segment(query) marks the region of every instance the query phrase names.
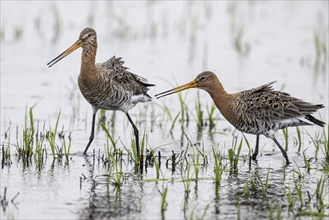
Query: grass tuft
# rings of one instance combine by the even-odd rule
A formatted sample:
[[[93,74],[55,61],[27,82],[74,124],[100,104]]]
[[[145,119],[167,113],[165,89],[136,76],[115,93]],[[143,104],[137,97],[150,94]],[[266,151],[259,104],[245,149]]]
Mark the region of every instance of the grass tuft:
[[[50,124],[49,125],[49,131],[48,131],[46,136],[51,149],[51,151],[54,159],[55,158],[57,154],[57,156],[62,156],[61,152],[56,144],[57,131],[60,117],[61,113],[62,112],[59,112],[56,120],[56,124],[55,125],[54,130],[52,130]]]
[[[200,99],[200,94],[198,89],[197,94],[197,96],[195,104],[196,113],[197,117],[197,124],[198,128],[202,128],[203,126],[203,113],[201,104]]]
[[[215,120],[214,115],[216,108],[215,104],[213,102],[209,108],[208,107],[207,105],[207,109],[209,124],[210,128],[213,128],[215,125]]]

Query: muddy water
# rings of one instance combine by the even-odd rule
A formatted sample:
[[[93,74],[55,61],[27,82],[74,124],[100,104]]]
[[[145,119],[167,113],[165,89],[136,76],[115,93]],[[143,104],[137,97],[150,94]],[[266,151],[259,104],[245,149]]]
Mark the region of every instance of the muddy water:
[[[216,72],[226,89],[233,92],[277,80],[276,87],[303,99],[328,106],[328,72],[327,59],[324,54],[317,55],[313,37],[318,34],[322,43],[328,36],[328,2],[306,2],[268,3],[248,2],[240,3],[218,2],[176,2],[114,2],[110,3],[72,2],[68,3],[52,2],[2,2],[1,10],[1,146],[11,142],[11,163],[1,168],[1,197],[7,188],[8,206],[1,210],[1,218],[13,219],[43,219],[47,218],[70,219],[104,218],[153,219],[165,218],[169,219],[196,218],[217,219],[238,218],[269,218],[272,212],[275,217],[277,208],[281,207],[281,216],[293,218],[298,208],[298,201],[293,213],[288,211],[287,190],[294,189],[294,172],[300,167],[304,176],[301,182],[304,196],[313,195],[319,179],[323,176],[327,189],[329,176],[320,170],[325,157],[320,149],[316,160],[311,160],[311,170],[309,175],[304,167],[303,155],[297,153],[298,147],[294,144],[296,129],[290,129],[288,155],[291,160],[296,162],[285,169],[281,154],[272,142],[261,137],[259,161],[249,166],[247,145],[244,141],[240,155],[238,173],[231,173],[229,168],[228,151],[232,146],[233,137],[238,136],[238,143],[242,137],[216,110],[216,126],[210,130],[208,125],[201,130],[197,128],[195,104],[197,93],[194,89],[183,93],[189,118],[182,129],[179,118],[171,133],[169,131],[172,123],[163,110],[164,105],[169,106],[172,116],[176,116],[180,109],[178,97],[174,95],[148,104],[140,104],[130,112],[140,128],[141,134],[145,128],[147,135],[147,148],[161,153],[161,171],[158,182],[155,165],[142,172],[136,172],[127,155],[122,169],[123,181],[121,188],[115,187],[113,172],[102,159],[108,140],[104,132],[98,124],[95,139],[89,153],[95,148],[96,156],[83,157],[81,154],[88,140],[91,122],[91,109],[78,90],[76,82],[79,71],[80,51],[75,52],[51,68],[47,68],[46,64],[75,41],[83,27],[92,26],[97,30],[99,47],[97,61],[104,61],[113,55],[124,57],[127,67],[157,85],[148,92],[152,96],[175,85],[188,82],[203,70],[208,69]],[[71,132],[72,142],[70,160],[53,160],[49,146],[45,141],[48,157],[40,167],[33,159],[28,164],[17,157],[15,145],[21,144],[26,108],[32,107],[35,120],[39,127],[54,127],[57,115],[61,110],[60,128],[67,137]],[[130,142],[133,134],[123,112],[107,112],[106,117],[110,132],[118,142],[118,147],[130,149]],[[203,149],[209,163],[200,167],[199,180],[195,180],[195,166],[191,166],[189,173],[184,162],[178,163],[175,172],[166,163],[173,151],[178,154],[188,152],[187,158],[191,160],[197,155],[197,149]],[[308,159],[315,156],[315,149],[310,137],[316,137],[322,130],[316,127],[302,128],[302,149]],[[223,155],[224,170],[218,189],[215,183],[213,147]],[[265,197],[260,184],[246,196],[246,183],[251,184],[253,176],[258,176],[264,182],[269,171],[269,189]],[[205,119],[212,99],[204,92],[199,92]],[[166,212],[161,213],[161,195],[167,187]],[[328,111],[326,107],[317,116],[328,122]],[[255,143],[254,136],[246,135],[252,148]],[[279,131],[278,140],[284,144],[284,136]],[[193,179],[186,193],[186,179]],[[314,207],[303,208],[307,211],[315,211]],[[328,195],[324,204],[329,203]],[[9,201],[18,193],[14,201]]]

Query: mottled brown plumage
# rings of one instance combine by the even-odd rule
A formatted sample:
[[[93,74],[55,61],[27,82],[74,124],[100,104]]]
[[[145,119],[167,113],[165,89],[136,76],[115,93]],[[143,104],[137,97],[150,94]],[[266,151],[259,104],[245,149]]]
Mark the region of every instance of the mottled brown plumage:
[[[243,132],[257,135],[255,151],[251,157],[255,160],[258,154],[259,136],[262,134],[271,139],[276,143],[286,160],[286,163],[289,164],[289,160],[285,151],[278,142],[275,137],[275,131],[288,127],[295,126],[311,125],[315,124],[323,127],[326,124],[310,115],[314,113],[319,109],[325,107],[321,104],[318,105],[309,103],[293,97],[287,93],[278,91],[274,91],[272,86],[273,82],[264,85],[256,88],[235,93],[227,93],[216,75],[209,71],[198,74],[195,80],[187,84],[164,92],[156,95],[157,99],[189,88],[199,88],[208,92],[214,101],[217,107],[222,114],[234,127]]]
[[[146,79],[130,72],[127,68],[123,66],[124,63],[121,58],[114,57],[103,63],[95,63],[95,59],[97,50],[97,36],[95,30],[91,28],[85,28],[80,34],[79,39],[69,48],[53,60],[47,64],[50,67],[78,48],[82,46],[81,64],[80,73],[78,80],[79,89],[87,101],[92,105],[93,111],[92,127],[89,141],[84,151],[85,155],[94,138],[95,115],[99,109],[112,110],[122,110],[127,116],[134,129],[135,138],[136,138],[137,153],[139,156],[139,137],[138,130],[127,112],[139,102],[146,102],[151,100],[151,98],[147,93],[149,86],[155,86],[152,84],[148,84]]]

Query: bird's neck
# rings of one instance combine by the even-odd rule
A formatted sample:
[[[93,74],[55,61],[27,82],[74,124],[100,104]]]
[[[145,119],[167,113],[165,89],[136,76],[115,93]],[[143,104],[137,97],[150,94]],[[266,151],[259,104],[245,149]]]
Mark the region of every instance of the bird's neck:
[[[83,77],[87,77],[96,74],[95,57],[96,57],[97,45],[90,45],[83,47],[83,49],[81,57],[81,64],[80,75]]]
[[[227,92],[226,91],[220,82],[218,79],[218,81],[214,83],[212,88],[206,91],[210,94],[210,95],[215,103],[216,106],[224,117],[230,122],[231,122],[231,124],[234,119],[232,112],[233,112],[232,103],[234,99],[234,95]]]

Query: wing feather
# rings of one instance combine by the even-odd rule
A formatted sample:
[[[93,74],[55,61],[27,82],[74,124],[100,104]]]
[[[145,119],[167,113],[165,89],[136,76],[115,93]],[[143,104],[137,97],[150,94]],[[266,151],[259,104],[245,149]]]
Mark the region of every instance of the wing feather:
[[[319,109],[319,105],[315,105],[301,100],[294,97],[287,93],[278,91],[274,91],[272,85],[275,82],[272,82],[250,90],[246,90],[239,93],[239,97],[236,104],[238,106],[239,112],[244,111],[243,116],[249,119],[266,121],[271,122],[276,122],[308,115],[313,113]]]

